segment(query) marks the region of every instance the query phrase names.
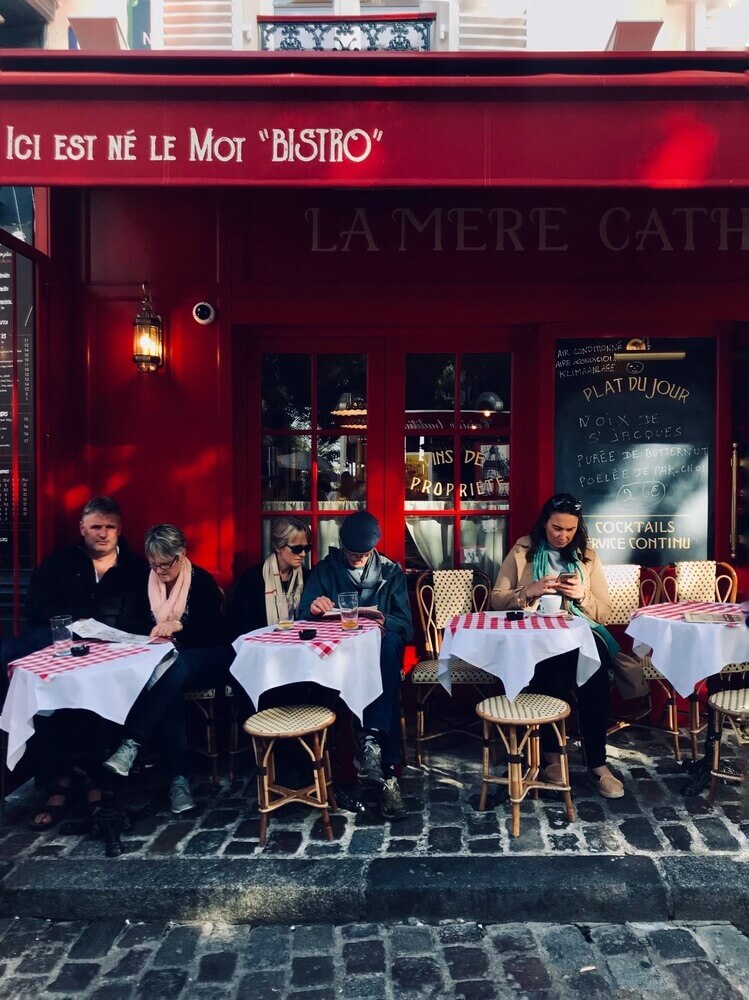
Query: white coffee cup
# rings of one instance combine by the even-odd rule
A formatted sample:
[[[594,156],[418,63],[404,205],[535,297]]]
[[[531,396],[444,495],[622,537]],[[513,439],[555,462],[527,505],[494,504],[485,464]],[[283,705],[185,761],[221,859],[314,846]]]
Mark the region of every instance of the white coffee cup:
[[[541,596],[538,610],[542,614],[550,615],[559,613],[562,608],[562,596],[557,594],[545,594]]]

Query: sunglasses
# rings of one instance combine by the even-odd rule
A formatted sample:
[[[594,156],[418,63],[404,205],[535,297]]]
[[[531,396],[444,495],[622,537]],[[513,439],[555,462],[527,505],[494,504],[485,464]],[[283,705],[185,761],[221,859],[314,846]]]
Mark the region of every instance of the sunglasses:
[[[156,572],[169,570],[173,567],[179,557],[180,556],[175,556],[171,561],[164,563],[148,563],[150,569]]]
[[[291,545],[287,544],[283,547],[287,547],[294,555],[306,554],[310,552],[312,547],[311,544],[299,544]]]
[[[550,505],[554,510],[579,514],[583,505],[581,500],[575,498],[570,495],[563,494],[552,497],[550,501]]]

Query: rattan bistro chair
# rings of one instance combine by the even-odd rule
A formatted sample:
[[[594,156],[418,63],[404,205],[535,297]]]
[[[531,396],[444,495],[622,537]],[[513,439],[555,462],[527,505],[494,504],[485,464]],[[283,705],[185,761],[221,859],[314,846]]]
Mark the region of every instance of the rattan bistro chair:
[[[208,758],[211,765],[211,781],[215,784],[219,782],[218,763],[218,750],[216,738],[216,713],[217,691],[216,687],[206,689],[191,689],[184,692],[184,701],[192,705],[197,710],[204,725],[204,743],[190,743],[190,749]]]
[[[452,733],[459,733],[480,738],[466,727],[441,729],[436,732],[426,733],[426,715],[428,703],[438,688],[438,659],[446,620],[454,615],[485,610],[489,602],[491,583],[485,574],[466,569],[455,570],[437,570],[424,573],[419,577],[416,587],[417,603],[425,641],[427,657],[419,662],[410,673],[411,683],[416,687],[416,765],[421,768],[423,761],[423,747],[425,743]],[[470,685],[482,699],[486,696],[488,687],[498,684],[497,678],[483,670],[459,660],[454,660],[451,666],[452,686]]]
[[[328,805],[336,812],[337,806],[332,785],[332,776],[329,757],[325,744],[328,730],[337,718],[334,712],[322,706],[291,706],[266,709],[250,717],[244,724],[244,730],[252,737],[257,765],[258,804],[260,817],[259,840],[261,847],[266,841],[269,814],[287,804],[300,802],[320,810],[326,839],[333,840],[333,834],[328,811]],[[296,739],[312,761],[313,783],[306,787],[294,789],[276,783],[274,747],[279,739]]]
[[[745,780],[743,775],[721,770],[721,749],[723,728],[726,720],[730,723],[740,745],[749,745],[749,689],[728,689],[712,695],[709,700],[709,709],[715,713],[715,729],[716,737],[713,744],[713,759],[711,773],[711,784],[707,802],[713,806],[719,780],[738,782]]]
[[[517,837],[520,831],[520,805],[531,790],[536,798],[538,789],[562,793],[565,801],[567,817],[570,822],[574,820],[567,752],[567,740],[565,720],[570,715],[570,707],[566,702],[549,696],[530,693],[520,693],[512,702],[505,696],[489,697],[476,706],[476,712],[483,723],[482,786],[479,804],[479,811],[485,810],[490,783],[507,786],[512,807],[512,836]],[[556,735],[559,747],[561,774],[561,783],[538,779],[542,769],[541,757],[540,729],[541,725],[550,725]],[[496,730],[506,750],[507,776],[493,776],[490,771],[491,759],[492,730]]]

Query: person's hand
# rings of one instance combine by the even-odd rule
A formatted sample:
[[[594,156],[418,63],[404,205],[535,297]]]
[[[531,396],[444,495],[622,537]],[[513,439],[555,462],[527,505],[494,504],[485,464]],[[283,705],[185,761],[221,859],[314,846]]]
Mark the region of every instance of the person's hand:
[[[584,597],[584,588],[583,583],[578,574],[575,574],[574,578],[566,582],[558,582],[555,589],[557,593],[570,600],[579,601]]]
[[[314,615],[322,615],[336,607],[334,603],[329,597],[322,595],[313,600],[310,606],[310,612]]]
[[[150,638],[171,638],[176,634],[182,631],[183,627],[181,622],[174,620],[156,623],[150,634]]]
[[[555,574],[547,574],[527,587],[525,591],[526,600],[531,601],[536,599],[547,593],[555,593],[558,582],[558,576]]]

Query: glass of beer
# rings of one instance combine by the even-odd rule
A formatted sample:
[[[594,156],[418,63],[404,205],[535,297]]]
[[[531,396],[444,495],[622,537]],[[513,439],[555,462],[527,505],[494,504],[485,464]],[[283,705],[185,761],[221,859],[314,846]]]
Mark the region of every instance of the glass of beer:
[[[289,630],[293,628],[299,609],[299,596],[298,591],[290,591],[286,594],[287,610],[287,615],[280,618],[278,624],[280,629]]]
[[[341,625],[344,630],[355,630],[358,626],[358,594],[355,592],[346,592],[338,594],[338,604],[341,615]]]

